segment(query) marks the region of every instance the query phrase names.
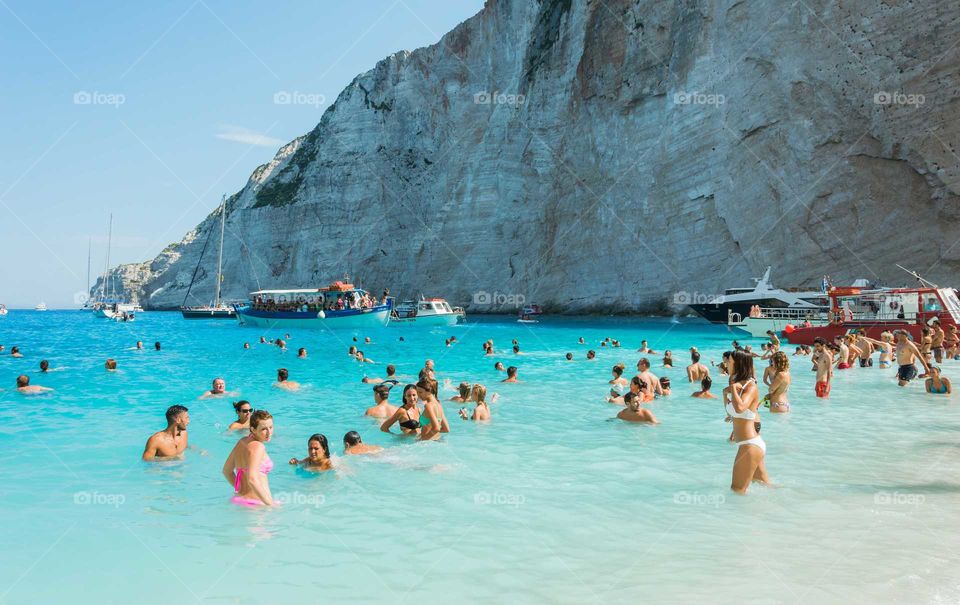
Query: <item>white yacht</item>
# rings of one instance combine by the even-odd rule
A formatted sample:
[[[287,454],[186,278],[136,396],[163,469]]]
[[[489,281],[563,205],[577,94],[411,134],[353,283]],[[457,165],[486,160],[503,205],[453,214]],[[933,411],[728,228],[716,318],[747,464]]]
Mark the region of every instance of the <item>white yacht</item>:
[[[38,311],[47,311],[48,309],[45,303],[44,302],[40,302],[39,304],[35,306],[35,310]]]
[[[426,298],[421,295],[419,301],[409,300],[403,301],[396,306],[391,317],[391,323],[437,326],[452,326],[465,321],[465,312],[462,307],[452,307],[444,298]]]
[[[791,309],[805,311],[815,314],[829,310],[829,298],[825,290],[791,289],[776,288],[769,282],[771,268],[769,266],[761,278],[753,278],[756,284],[753,288],[727,288],[723,294],[712,297],[705,301],[696,300],[685,303],[700,315],[712,323],[727,324],[730,318],[736,316],[746,318],[750,316],[751,308],[757,306],[767,309]]]

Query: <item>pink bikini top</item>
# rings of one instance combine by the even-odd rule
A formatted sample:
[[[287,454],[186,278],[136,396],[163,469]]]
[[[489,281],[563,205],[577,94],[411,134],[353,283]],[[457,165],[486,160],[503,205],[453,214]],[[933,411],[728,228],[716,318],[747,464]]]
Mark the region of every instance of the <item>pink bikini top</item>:
[[[244,468],[238,468],[236,471],[235,481],[234,485],[235,491],[239,493],[241,488],[242,475],[248,470]],[[273,461],[266,455],[260,466],[260,472],[267,474],[273,469]]]

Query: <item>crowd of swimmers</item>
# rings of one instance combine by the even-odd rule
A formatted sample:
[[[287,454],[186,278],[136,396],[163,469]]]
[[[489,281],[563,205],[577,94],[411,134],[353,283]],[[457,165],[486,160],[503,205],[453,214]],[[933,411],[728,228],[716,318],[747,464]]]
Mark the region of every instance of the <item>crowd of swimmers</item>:
[[[770,330],[758,353],[736,341],[714,366],[727,384],[715,395],[710,367],[703,363],[697,347],[691,347],[685,371],[688,382],[700,386],[692,395],[693,399],[720,399],[732,430],[728,438],[738,447],[732,470],[731,489],[744,494],[752,482],[770,483],[765,460],[766,444],[761,436],[760,407],[777,414],[790,413],[791,362],[776,334]],[[873,356],[877,353],[879,369],[897,364],[896,382],[903,387],[918,378],[923,379],[927,394],[951,394],[953,385],[936,364],[946,359],[960,359],[960,338],[954,324],[944,330],[936,320],[923,329],[920,341],[915,343],[905,329],[881,333],[879,339],[869,338],[864,330],[852,330],[829,341],[817,337],[812,347],[800,345],[792,356],[809,356],[815,376],[814,393],[817,398],[829,398],[835,371],[874,367]],[[373,403],[363,414],[378,420],[380,430],[424,441],[437,440],[452,428],[440,398],[440,387],[433,360],[427,359],[415,382],[403,385],[397,406],[390,402],[392,389],[401,387],[394,364],[387,365],[384,378],[365,376],[361,382],[372,385]],[[273,436],[273,415],[242,399],[232,403],[237,418],[228,426],[228,431],[246,431],[225,460],[222,473],[234,488],[236,503],[249,506],[274,505],[266,475],[274,468],[265,446]],[[670,379],[652,374],[650,357],[657,355],[644,339],[638,352],[644,355],[636,364],[636,373],[627,380],[623,362],[612,366],[606,401],[623,407],[614,418],[631,423],[660,424],[648,403],[672,393]],[[189,409],[182,405],[172,405],[166,412],[167,427],[148,438],[142,455],[143,461],[181,457],[188,447]],[[495,392],[488,400],[488,389],[481,383],[461,381],[448,401],[462,405],[457,414],[463,420],[489,422],[498,397]],[[317,432],[307,438],[307,455],[302,458],[291,458],[289,464],[316,472],[334,469],[327,437]],[[348,455],[376,454],[384,448],[364,443],[359,433],[351,430],[343,436],[343,452]],[[199,399],[228,398],[238,394],[228,390],[225,378],[217,377]],[[275,388],[297,391],[301,385],[291,379],[288,368],[278,368]],[[30,384],[28,375],[17,376],[17,391],[26,394],[46,392],[53,389]],[[518,366],[495,362],[494,369],[507,375],[501,383],[518,383]],[[374,363],[353,344],[346,353],[358,363]],[[286,339],[267,340],[261,336],[260,343],[286,349]],[[671,351],[663,352],[662,367],[671,369],[675,361]],[[482,343],[484,357],[496,353],[492,339]],[[621,342],[607,337],[599,346],[619,348]],[[105,362],[106,371],[115,371],[118,363],[112,357]],[[509,347],[514,355],[522,355],[517,339]],[[18,346],[11,347],[10,357],[23,358]],[[51,370],[48,360],[41,360],[41,373]],[[755,363],[765,364],[758,381]],[[299,348],[298,358],[306,358],[306,348]],[[589,361],[597,356],[592,349],[585,355]],[[444,342],[448,347],[457,340],[453,336]],[[566,360],[574,361],[573,353],[565,353]],[[138,340],[136,349],[143,350],[143,343]],[[444,385],[454,389],[448,378]],[[158,341],[154,350],[162,350]]]

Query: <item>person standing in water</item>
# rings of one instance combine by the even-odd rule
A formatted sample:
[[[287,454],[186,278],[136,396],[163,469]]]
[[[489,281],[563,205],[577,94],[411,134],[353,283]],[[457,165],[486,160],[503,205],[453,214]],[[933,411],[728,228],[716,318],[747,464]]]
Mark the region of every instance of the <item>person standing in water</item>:
[[[625,408],[619,411],[616,418],[629,422],[640,422],[654,424],[659,424],[659,422],[651,411],[641,407],[640,397],[635,392],[630,392],[623,396]]]
[[[757,432],[756,425],[759,402],[759,392],[754,375],[752,355],[741,351],[735,351],[732,357],[733,365],[731,376],[731,383],[723,392],[726,412],[733,422],[733,437],[738,448],[732,471],[731,490],[744,495],[753,481],[769,484],[769,479],[765,465],[766,444]]]
[[[816,372],[815,394],[819,398],[828,398],[831,387],[830,383],[833,373],[833,367],[832,358],[827,348],[825,340],[819,337],[815,339],[813,361]]]
[[[322,471],[331,470],[333,467],[329,449],[328,441],[325,435],[317,433],[311,436],[308,440],[308,456],[302,459],[292,458],[289,462],[290,465],[298,465],[305,469],[315,471]]]
[[[927,393],[936,394],[952,394],[952,386],[949,379],[941,375],[941,369],[937,366],[930,366],[928,372],[930,377],[925,380],[925,389]]]
[[[188,447],[188,434],[187,430],[190,420],[188,410],[184,405],[173,405],[168,408],[166,412],[167,427],[151,436],[146,443],[142,457],[143,461],[177,457],[181,456]]]
[[[23,394],[36,394],[53,391],[53,388],[36,385],[30,385],[29,377],[26,375],[19,375],[16,380],[17,391]]]
[[[789,370],[789,360],[786,354],[781,351],[777,351],[771,359],[773,371],[768,389],[769,409],[771,413],[784,413],[789,412],[790,408],[787,394],[792,380]]]
[[[420,440],[427,440],[438,439],[441,433],[449,433],[449,426],[443,408],[437,398],[438,386],[436,380],[424,379],[416,385],[418,397],[424,401],[424,408],[420,418]]]
[[[705,365],[700,362],[701,356],[699,352],[695,350],[690,352],[691,358],[691,364],[687,366],[686,370],[689,382],[701,382],[702,380],[710,375],[709,370]]]
[[[403,434],[408,435],[417,435],[420,431],[420,412],[417,406],[418,398],[417,386],[413,384],[407,384],[403,389],[401,406],[385,421],[381,425],[381,431],[389,433],[393,424],[398,423]]]
[[[712,381],[709,376],[705,376],[701,381],[701,391],[694,392],[691,396],[696,398],[707,399],[715,399],[718,397],[709,391],[712,385]]]
[[[253,410],[251,404],[246,400],[241,400],[232,404],[237,414],[237,419],[229,425],[228,431],[249,429],[250,417]]]
[[[899,366],[897,375],[899,387],[906,386],[911,381],[917,377],[917,369],[915,363],[918,359],[924,368],[925,372],[929,372],[929,365],[928,363],[916,345],[908,339],[908,334],[905,330],[899,329],[894,331],[895,344],[895,354],[896,360]]]
[[[233,487],[235,494],[231,501],[242,506],[273,506],[274,502],[269,486],[267,475],[273,468],[273,463],[266,451],[265,445],[272,439],[274,430],[272,415],[265,410],[256,410],[250,417],[250,433],[238,441],[224,463],[221,473]]]
[[[289,375],[288,370],[284,368],[277,369],[277,381],[272,385],[275,387],[290,391],[295,391],[300,389],[300,383],[288,379]]]
[[[380,446],[364,444],[359,433],[355,431],[350,431],[344,435],[343,439],[344,445],[344,454],[349,455],[356,455],[371,454],[378,453],[384,449]]]
[[[383,384],[378,384],[373,387],[374,398],[375,400],[375,405],[367,409],[364,415],[376,418],[388,418],[394,415],[398,408],[389,403],[390,387]]]

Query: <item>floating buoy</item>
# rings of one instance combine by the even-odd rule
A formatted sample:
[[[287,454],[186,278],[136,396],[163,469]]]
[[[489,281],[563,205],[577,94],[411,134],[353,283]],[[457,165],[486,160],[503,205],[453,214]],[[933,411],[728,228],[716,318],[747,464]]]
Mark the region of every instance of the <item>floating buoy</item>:
[[[794,332],[795,328],[792,324],[787,324],[784,329],[785,334],[790,334]]]
[[[317,317],[320,319],[324,319],[325,317],[325,312],[322,310],[317,313]]]

